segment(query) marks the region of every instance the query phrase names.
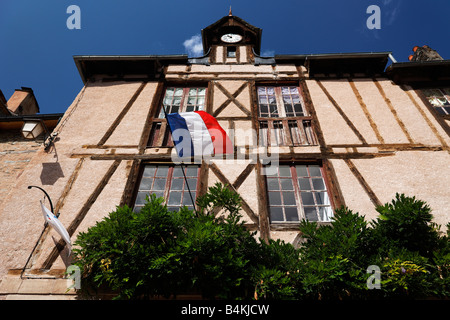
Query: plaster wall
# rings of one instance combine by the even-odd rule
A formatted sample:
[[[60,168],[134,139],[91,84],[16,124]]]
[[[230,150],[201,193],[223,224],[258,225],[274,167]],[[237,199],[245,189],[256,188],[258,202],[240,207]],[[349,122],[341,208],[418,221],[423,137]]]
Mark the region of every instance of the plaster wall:
[[[131,168],[133,156],[160,156],[168,160],[167,148],[152,148],[139,155],[137,146],[141,140],[149,110],[157,93],[158,84],[154,82],[147,83],[133,104],[106,141],[104,149],[96,146],[140,87],[141,82],[95,82],[87,85],[78,95],[55,130],[59,136],[50,153],[38,148],[0,208],[0,279],[11,269],[19,269],[23,267],[44,225],[38,202],[44,197],[40,191],[27,189],[27,185],[41,185],[47,190],[61,214],[60,219],[66,227],[78,221],[71,240],[104,217],[120,203]],[[337,182],[347,206],[373,220],[378,215],[367,192],[344,159],[349,157],[381,203],[389,202],[397,192],[413,195],[428,202],[432,208],[437,223],[444,224],[449,221],[446,185],[450,177],[448,171],[439,169],[448,167],[449,158],[448,147],[450,140],[413,90],[406,91],[385,79],[377,79],[384,96],[372,79],[350,81],[345,79],[323,81],[305,80],[323,135],[326,146],[334,145],[327,154],[336,174]],[[255,144],[251,121],[242,109],[252,110],[251,81],[259,79],[289,79],[297,70],[294,66],[213,65],[209,66],[194,65],[190,66],[168,66],[166,79],[181,81],[203,79],[213,90],[210,107],[213,113],[230,98],[219,87],[236,97],[216,117],[227,132],[233,127],[236,131],[232,138],[238,147]],[[253,168],[237,190],[256,216],[260,216],[259,200],[265,194],[258,194],[256,169]],[[60,237],[52,230],[48,230],[32,260],[32,268],[42,268]],[[250,160],[232,160],[228,162],[214,160],[215,164],[232,185],[250,163]],[[291,148],[308,159],[320,158],[322,150],[319,146]],[[281,231],[270,231],[271,237],[293,242],[299,233],[291,230]],[[56,269],[65,269],[70,262],[64,250],[51,266]],[[221,179],[209,168],[207,186],[212,186]],[[120,161],[102,188],[98,188],[116,161]],[[319,85],[326,89],[347,119],[342,116]],[[349,121],[367,142],[363,143],[349,126]],[[84,216],[78,220],[81,209],[89,204]],[[250,224],[255,222],[244,213],[244,221]],[[278,149],[289,154],[290,147]],[[417,150],[418,145],[429,149]]]

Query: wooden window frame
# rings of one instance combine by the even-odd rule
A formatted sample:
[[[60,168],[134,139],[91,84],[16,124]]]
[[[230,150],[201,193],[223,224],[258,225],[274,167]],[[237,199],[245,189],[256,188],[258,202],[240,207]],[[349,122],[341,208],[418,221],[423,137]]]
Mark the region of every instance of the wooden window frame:
[[[276,176],[265,176],[266,191],[267,195],[268,214],[270,223],[274,225],[281,224],[297,224],[303,219],[308,219],[304,208],[314,208],[317,219],[309,221],[315,221],[319,223],[328,223],[333,216],[333,213],[335,205],[333,200],[332,193],[328,179],[327,173],[322,163],[314,162],[297,162],[295,163],[280,163],[280,167],[289,167],[290,177],[286,176],[280,176],[278,172]],[[320,177],[316,175],[311,175],[311,166],[320,168],[321,180],[325,189],[315,189],[313,179],[316,180]],[[271,211],[271,207],[282,209],[283,220],[273,220]],[[298,220],[288,220],[286,214],[286,208],[296,208]],[[270,204],[270,193],[280,193],[280,204]],[[320,204],[317,200],[317,195],[320,193],[325,193],[328,198],[328,204]],[[308,176],[298,176],[296,168],[300,166],[306,166],[307,170]],[[308,181],[311,188],[310,190],[302,190],[299,183],[299,179],[303,179]],[[328,208],[329,218],[325,220],[321,219],[320,215],[319,208]],[[314,204],[303,204],[303,198],[302,194],[311,194]],[[295,204],[290,203],[286,203],[286,201],[284,193],[294,193]],[[269,183],[269,179],[278,181],[279,190],[270,190]],[[283,189],[282,184],[283,180],[292,182],[293,189]]]
[[[195,167],[197,168],[196,187],[191,189],[191,193],[195,193],[194,202],[196,201],[196,197],[200,191],[201,169],[201,165],[185,165],[182,167],[169,162],[146,162],[141,164],[138,176],[136,180],[135,191],[132,200],[132,206],[134,211],[136,207],[141,207],[144,205],[137,204],[137,199],[140,193],[148,190],[150,195],[156,191],[160,191],[164,192],[161,196],[165,199],[165,204],[167,204],[169,208],[174,208],[178,209],[182,207],[182,205],[179,206],[175,205],[169,205],[168,203],[171,191],[180,192],[182,193],[182,202],[188,203],[187,207],[192,207],[192,203],[186,186],[186,182],[183,175],[181,174],[175,177],[174,174],[175,170],[179,170],[182,168],[187,172],[189,168]],[[144,176],[145,168],[149,166],[168,167],[168,171],[166,176],[155,177],[158,171],[157,169],[153,175],[151,188],[147,189],[141,189],[141,183]],[[165,179],[164,190],[154,190],[155,179]],[[182,189],[172,189],[174,180],[182,180]],[[188,181],[194,176],[187,176]]]
[[[150,133],[147,144],[147,148],[157,147],[155,148],[168,147],[173,147],[170,130],[168,127],[167,122],[163,114],[163,104],[166,98],[167,90],[171,88],[174,89],[174,93],[177,89],[181,89],[182,91],[179,110],[176,112],[186,112],[188,107],[189,93],[191,89],[200,89],[204,89],[204,101],[202,110],[206,111],[208,103],[208,85],[202,84],[194,84],[187,86],[174,84],[172,85],[166,85],[162,91],[161,98],[158,104],[158,106],[151,124]],[[171,101],[175,98],[175,94],[174,94]],[[170,113],[172,108],[166,112]]]
[[[263,146],[313,146],[318,145],[318,141],[312,126],[312,117],[308,112],[303,94],[300,86],[292,84],[273,85],[267,84],[255,84],[256,94],[259,131],[259,143]],[[261,114],[261,109],[259,88],[265,88],[265,93],[268,102],[270,97],[275,98],[276,108],[276,112],[272,112],[269,103],[267,113]],[[300,99],[300,103],[302,110],[302,115],[297,115],[297,111],[295,111],[294,105],[292,97],[295,94],[291,92],[291,88],[296,88]],[[292,104],[292,110],[295,115],[287,115],[286,110],[286,106],[284,103],[284,96],[290,97]],[[289,94],[283,94],[283,87],[289,88]],[[270,94],[268,88],[273,88],[274,95]]]
[[[429,88],[421,89],[422,92],[424,96],[435,111],[439,116],[444,116],[442,117],[449,118],[450,116],[450,87],[438,87],[434,88]],[[434,104],[431,100],[432,98],[437,99],[438,95],[428,95],[427,96],[426,91],[432,91],[430,90],[438,91],[440,92],[439,97],[444,97],[447,101],[447,105],[440,105],[438,106]]]
[[[163,109],[162,110],[166,98],[172,98],[171,100],[170,109],[165,111],[168,113],[172,113],[173,104],[172,104],[174,100],[178,97],[180,97],[180,104],[177,113],[184,112],[193,111],[206,110],[207,102],[207,96],[208,86],[195,85],[187,86],[168,85],[164,89],[164,94],[162,95],[162,99],[159,104],[159,108],[158,112],[155,116],[156,119],[165,119]],[[192,89],[196,89],[198,93],[194,96],[198,99],[199,98],[198,91],[200,89],[204,89],[204,94],[203,96],[204,100],[202,109],[194,110],[187,110],[189,106],[188,101],[190,97],[190,92]],[[174,93],[172,97],[166,97],[168,89],[174,89]],[[181,95],[177,96],[176,93],[180,91],[181,89]]]

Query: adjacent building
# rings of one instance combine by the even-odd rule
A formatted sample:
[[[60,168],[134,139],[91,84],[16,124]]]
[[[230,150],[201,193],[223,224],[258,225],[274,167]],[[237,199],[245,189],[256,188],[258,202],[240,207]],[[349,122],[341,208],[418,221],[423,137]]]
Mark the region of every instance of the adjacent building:
[[[79,232],[85,231],[120,205],[128,205],[139,211],[148,193],[164,197],[169,208],[175,210],[183,205],[192,206],[186,183],[195,197],[204,193],[218,181],[239,193],[242,199],[242,212],[246,226],[263,239],[282,239],[296,245],[300,240],[298,225],[302,218],[328,224],[335,208],[346,206],[365,215],[368,220],[376,218],[375,206],[391,201],[397,192],[415,196],[431,205],[436,223],[443,225],[449,222],[449,166],[450,62],[435,54],[429,59],[424,58],[429,51],[417,48],[410,62],[396,63],[389,52],[365,53],[261,56],[261,30],[231,13],[202,30],[204,56],[190,59],[187,55],[115,56],[75,56],[74,60],[85,85],[53,131],[57,136],[50,148],[40,147],[3,200],[0,213],[0,293],[5,299],[24,298],[73,298],[73,291],[65,292],[64,270],[72,263],[63,242],[55,231],[44,229],[39,204],[44,194],[37,189],[26,189],[30,185],[40,186],[48,192],[61,219],[74,241]],[[227,132],[234,145],[234,154],[230,157],[217,156],[185,165],[186,181],[181,168],[174,160],[174,149],[162,107],[169,113],[203,110],[214,116]]]

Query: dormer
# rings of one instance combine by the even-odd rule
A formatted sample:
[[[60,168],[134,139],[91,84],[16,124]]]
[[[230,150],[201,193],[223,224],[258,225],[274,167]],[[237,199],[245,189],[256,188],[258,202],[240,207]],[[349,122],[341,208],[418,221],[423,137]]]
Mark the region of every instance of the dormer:
[[[254,63],[255,54],[260,55],[262,29],[253,26],[237,16],[233,16],[230,9],[229,15],[222,18],[213,24],[202,30],[202,37],[204,54],[209,55],[211,63],[218,64],[245,64]]]

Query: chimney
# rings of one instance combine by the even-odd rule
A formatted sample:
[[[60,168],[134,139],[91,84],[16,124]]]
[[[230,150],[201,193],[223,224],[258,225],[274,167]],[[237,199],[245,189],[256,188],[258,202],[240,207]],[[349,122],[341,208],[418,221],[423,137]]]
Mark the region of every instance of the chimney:
[[[9,116],[10,114],[9,110],[7,108],[7,102],[5,97],[4,96],[2,91],[0,89],[0,116]]]
[[[35,97],[32,88],[23,87],[20,89],[16,89],[14,93],[7,102],[7,106],[10,111],[16,115],[30,115],[34,114],[39,113],[39,107]]]
[[[414,54],[409,56],[409,61],[413,62],[416,61],[429,61],[444,60],[437,52],[426,45],[425,45],[421,47],[415,46],[413,49]]]

